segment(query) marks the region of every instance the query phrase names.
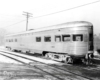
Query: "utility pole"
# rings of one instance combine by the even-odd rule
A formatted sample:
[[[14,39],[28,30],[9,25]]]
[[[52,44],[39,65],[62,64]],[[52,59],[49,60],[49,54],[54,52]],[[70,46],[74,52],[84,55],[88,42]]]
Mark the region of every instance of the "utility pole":
[[[28,29],[28,21],[29,17],[32,17],[32,14],[27,12],[22,12],[25,14],[22,14],[26,16],[26,32]]]

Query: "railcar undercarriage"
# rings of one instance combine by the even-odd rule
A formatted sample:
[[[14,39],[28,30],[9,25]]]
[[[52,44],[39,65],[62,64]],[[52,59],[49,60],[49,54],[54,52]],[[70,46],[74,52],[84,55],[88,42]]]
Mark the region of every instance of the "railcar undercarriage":
[[[69,63],[73,64],[75,61],[82,62],[87,65],[88,65],[92,64],[93,54],[91,53],[86,54],[84,57],[80,58],[75,57],[64,54],[61,54],[57,53],[59,54],[55,53],[47,53],[49,52],[45,53],[44,57],[45,56],[47,58],[48,58],[59,61],[69,64]]]

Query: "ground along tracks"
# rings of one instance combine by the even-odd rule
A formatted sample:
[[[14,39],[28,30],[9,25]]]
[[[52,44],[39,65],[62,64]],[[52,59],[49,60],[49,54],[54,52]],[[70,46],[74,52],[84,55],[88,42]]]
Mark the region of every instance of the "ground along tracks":
[[[22,55],[21,53],[21,55],[17,53],[16,54],[14,53],[4,51],[0,51],[0,54],[4,56],[8,57],[19,62],[28,66],[32,68],[34,68],[43,72],[44,75],[45,73],[46,77],[48,77],[52,80],[76,80],[74,79],[79,80],[93,80],[90,78],[77,73],[73,73],[75,72],[62,68],[56,66],[58,65],[54,66],[55,65],[45,63],[45,59],[44,61],[43,59],[44,62],[38,61],[28,57],[28,55],[26,56],[22,56],[25,54]],[[46,61],[48,62],[47,59]]]

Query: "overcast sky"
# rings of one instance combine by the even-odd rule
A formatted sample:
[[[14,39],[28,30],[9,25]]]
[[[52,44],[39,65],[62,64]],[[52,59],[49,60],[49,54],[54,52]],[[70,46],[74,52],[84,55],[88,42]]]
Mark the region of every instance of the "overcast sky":
[[[86,21],[91,22],[94,26],[94,32],[98,34],[99,32],[100,34],[100,2],[97,2],[93,4],[91,4],[84,6],[69,10],[68,11],[67,9],[75,7],[89,3],[97,1],[100,1],[98,0],[0,0],[0,28],[3,28],[7,30],[8,32],[13,33],[24,31],[26,30],[26,18],[23,14],[23,11],[25,11],[33,14],[29,21],[28,29],[35,29],[37,28],[49,26],[58,24],[73,21]],[[52,14],[50,13],[55,13],[55,12],[60,12],[56,14]],[[43,16],[41,15],[46,15],[48,16],[38,17],[39,16]],[[51,14],[51,15],[47,15],[47,14]],[[62,10],[66,10],[67,11],[64,11]],[[58,11],[62,11],[64,12],[61,12]],[[36,18],[37,17],[39,18]]]

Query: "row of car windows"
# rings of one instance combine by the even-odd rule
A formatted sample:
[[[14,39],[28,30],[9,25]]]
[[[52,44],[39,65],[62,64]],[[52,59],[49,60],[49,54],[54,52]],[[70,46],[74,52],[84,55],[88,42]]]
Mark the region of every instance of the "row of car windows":
[[[71,41],[72,40],[71,37],[71,35],[61,35],[63,36],[59,35],[56,35],[55,37],[55,41],[58,42],[65,41],[63,42]],[[83,35],[81,34],[76,34],[72,36],[73,38],[73,41],[83,41]],[[51,42],[51,36],[45,36],[44,39],[45,42]],[[7,39],[6,42],[17,42],[17,39]],[[40,37],[36,37],[36,42],[41,42],[42,41],[42,37],[38,36]]]
[[[17,42],[17,39],[6,39],[6,42]]]

